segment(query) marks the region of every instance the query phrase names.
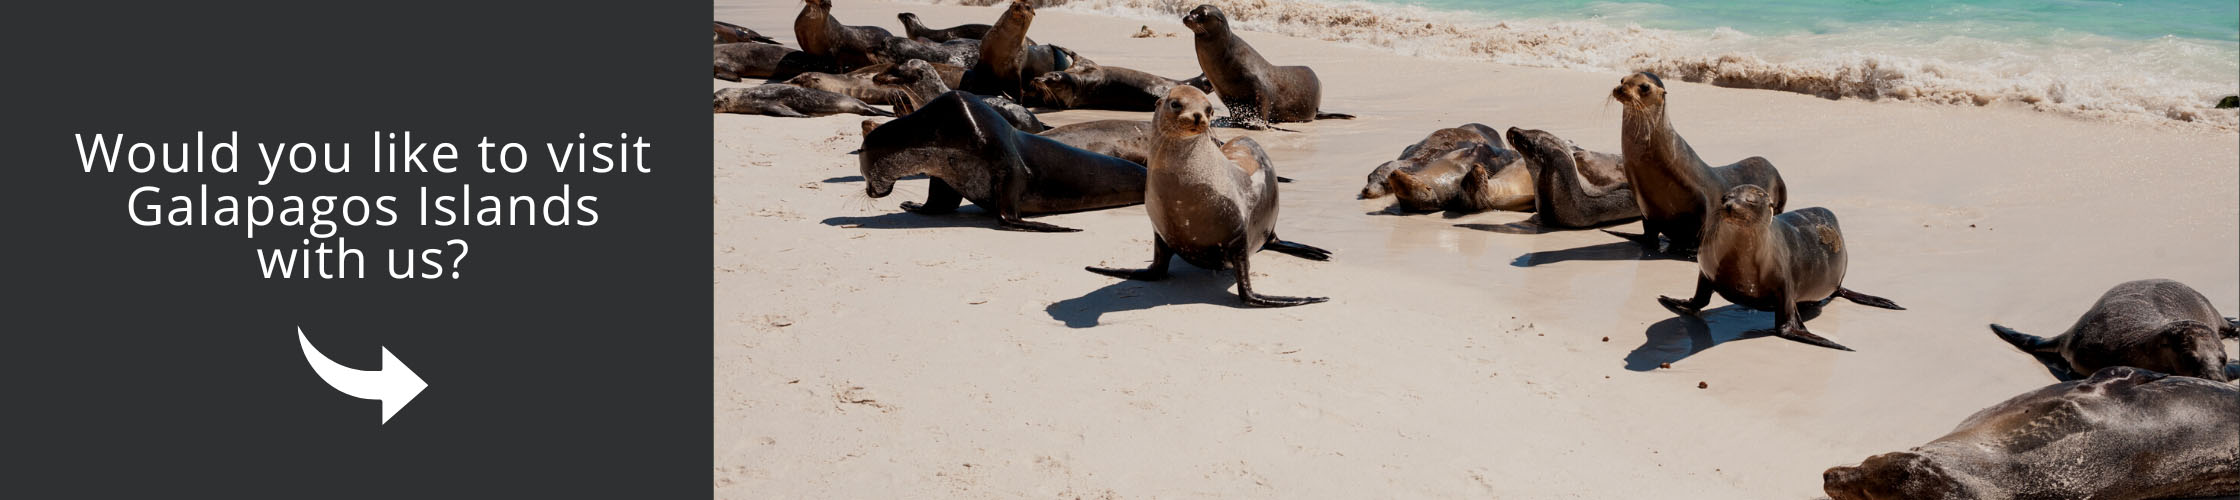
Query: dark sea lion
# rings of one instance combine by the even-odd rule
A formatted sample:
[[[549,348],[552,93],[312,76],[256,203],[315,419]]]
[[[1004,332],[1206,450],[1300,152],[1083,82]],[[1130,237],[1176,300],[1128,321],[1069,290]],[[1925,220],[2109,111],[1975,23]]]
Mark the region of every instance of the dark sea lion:
[[[832,0],[804,0],[804,7],[795,20],[794,29],[797,42],[805,52],[815,55],[833,58],[839,62],[843,69],[851,69],[887,61],[880,61],[877,54],[884,50],[890,38],[894,38],[888,30],[874,26],[846,26],[831,15]]]
[[[874,82],[892,89],[895,95],[888,99],[895,104],[897,114],[907,115],[919,107],[918,103],[927,102],[952,90],[943,81],[931,64],[920,60],[912,60],[896,65],[874,78]],[[995,109],[1014,127],[1030,133],[1037,133],[1048,130],[1049,126],[1040,121],[1030,110],[1010,99],[998,96],[979,98],[982,103]]]
[[[2027,392],[1973,414],[1947,435],[1910,450],[1867,457],[1860,465],[1833,467],[1823,473],[1824,491],[1831,500],[1923,499],[1936,500],[2079,499],[2114,500],[2194,498],[2240,495],[2240,418],[2240,389],[2232,385],[2126,367],[2103,369],[2085,380],[2060,383]]]
[[[744,43],[748,42],[768,44],[779,44],[777,40],[760,34],[748,28],[720,21],[714,21],[714,28],[713,43],[717,44],[730,43]]]
[[[882,63],[861,68],[841,74],[814,72],[803,73],[783,82],[788,84],[845,94],[872,104],[894,105],[898,103],[891,100],[895,97],[894,89],[875,82],[877,76],[892,69],[894,65]],[[952,65],[927,63],[939,74],[939,79],[952,86],[962,75],[964,68]],[[936,92],[928,97],[940,94]]]
[[[985,24],[966,24],[937,30],[925,27],[914,13],[904,12],[897,16],[905,27],[905,31],[909,37],[936,43],[962,39],[980,40],[984,38],[993,26]]]
[[[1311,121],[1317,119],[1351,119],[1351,115],[1320,112],[1321,83],[1312,69],[1305,66],[1274,66],[1247,43],[1232,32],[1225,15],[1219,8],[1209,5],[1199,5],[1183,17],[1183,22],[1194,33],[1197,58],[1200,68],[1230,112],[1231,120],[1243,127],[1256,130],[1270,128],[1272,123]]]
[[[1397,159],[1384,163],[1372,170],[1363,189],[1359,195],[1360,199],[1374,199],[1387,195],[1387,179],[1394,170],[1420,170],[1429,166],[1433,159],[1452,151],[1465,148],[1472,144],[1484,144],[1498,148],[1502,147],[1502,134],[1487,126],[1475,122],[1456,127],[1436,130],[1422,140],[1403,149]]]
[[[1775,215],[1772,199],[1765,189],[1751,183],[1729,190],[1704,237],[1698,259],[1700,272],[1696,294],[1688,301],[1659,296],[1659,302],[1677,314],[1694,316],[1707,304],[1713,291],[1736,305],[1775,313],[1776,327],[1768,333],[1807,343],[1847,351],[1852,350],[1806,330],[1797,308],[1806,302],[1818,307],[1839,296],[1859,304],[1895,310],[1904,310],[1889,300],[1852,291],[1842,286],[1847,270],[1848,255],[1837,219],[1829,210],[1817,206]]]
[[[1264,307],[1294,306],[1327,301],[1325,297],[1289,297],[1257,294],[1251,287],[1250,256],[1265,248],[1313,260],[1328,260],[1329,251],[1279,239],[1274,232],[1278,209],[1277,181],[1273,166],[1255,140],[1243,137],[1218,146],[1210,135],[1213,108],[1205,93],[1191,86],[1172,89],[1152,119],[1157,137],[1145,194],[1146,208],[1155,230],[1154,253],[1149,269],[1086,268],[1090,271],[1124,279],[1155,280],[1165,278],[1172,257],[1178,256],[1195,266],[1212,270],[1233,269],[1239,295],[1246,305]]]
[[[838,62],[784,46],[756,43],[713,44],[715,78],[730,81],[740,81],[746,78],[766,78],[779,79],[790,78],[806,72],[825,72],[838,71]]]
[[[1156,102],[1176,85],[1191,85],[1210,91],[1210,84],[1202,76],[1191,80],[1175,80],[1132,69],[1091,64],[1077,64],[1062,71],[1044,73],[1031,80],[1032,94],[1048,106],[1066,109],[1096,109],[1126,111],[1152,111]]]
[[[1640,209],[1624,176],[1622,156],[1584,150],[1550,133],[1512,127],[1507,133],[1510,144],[1521,155],[1533,178],[1533,191],[1536,197],[1534,218],[1540,226],[1560,228],[1589,228],[1641,217]]]
[[[902,204],[904,210],[924,214],[952,212],[966,199],[996,214],[1002,229],[1048,232],[1072,232],[1078,230],[1021,219],[1022,214],[1073,212],[1139,204],[1145,197],[1146,167],[1124,160],[1093,153],[1015,129],[974,94],[951,91],[927,102],[915,111],[879,126],[866,135],[858,161],[870,198],[889,195],[897,178],[922,173],[930,177],[927,202]]]
[[[758,114],[786,117],[803,117],[847,113],[875,116],[894,116],[890,113],[874,108],[859,99],[836,93],[784,84],[766,84],[753,87],[719,89],[713,93],[713,112],[720,113]]]
[[[1516,152],[1481,143],[1472,143],[1432,159],[1421,168],[1392,170],[1386,178],[1386,189],[1396,200],[1396,206],[1406,212],[1448,211],[1458,213],[1476,213],[1491,210],[1519,211],[1533,209],[1535,198],[1531,176]]]
[[[1611,94],[1624,105],[1621,140],[1625,174],[1643,213],[1644,235],[1628,236],[1655,250],[1659,234],[1666,240],[1666,252],[1683,255],[1694,253],[1701,240],[1701,234],[1722,195],[1738,185],[1751,184],[1762,186],[1770,195],[1773,212],[1780,213],[1786,208],[1786,187],[1774,165],[1761,157],[1750,157],[1729,166],[1710,168],[1674,129],[1666,115],[1667,92],[1660,78],[1648,72],[1625,76]]]
[[[1990,327],[1999,337],[2046,363],[2063,380],[2074,380],[2113,366],[2128,366],[2171,374],[2220,381],[2240,380],[2240,364],[2229,363],[2221,339],[2240,336],[2240,320],[2222,316],[2204,295],[2181,283],[2161,278],[2121,283],[2104,294],[2066,333],[2049,339],[2028,335],[1994,323]]]

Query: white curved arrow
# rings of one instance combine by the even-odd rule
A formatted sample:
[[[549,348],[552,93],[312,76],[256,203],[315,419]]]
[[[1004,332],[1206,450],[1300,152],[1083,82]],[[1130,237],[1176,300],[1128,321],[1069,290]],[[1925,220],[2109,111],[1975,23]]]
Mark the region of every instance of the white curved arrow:
[[[304,355],[313,369],[321,379],[342,393],[361,399],[381,400],[381,418],[383,424],[427,387],[426,383],[384,347],[382,351],[382,369],[370,371],[352,369],[341,365],[324,356],[310,343],[299,327],[298,334]]]

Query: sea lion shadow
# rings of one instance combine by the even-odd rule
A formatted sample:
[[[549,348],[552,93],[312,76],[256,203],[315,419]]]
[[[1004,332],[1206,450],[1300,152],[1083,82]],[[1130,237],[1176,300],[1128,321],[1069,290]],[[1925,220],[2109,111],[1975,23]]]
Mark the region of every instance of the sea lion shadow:
[[[1089,328],[1101,325],[1101,317],[1108,313],[1149,309],[1154,307],[1184,304],[1213,304],[1242,309],[1242,301],[1229,289],[1234,284],[1227,271],[1210,271],[1178,263],[1170,267],[1169,277],[1159,281],[1120,280],[1076,298],[1054,302],[1045,308],[1047,314],[1071,328]]]
[[[1632,241],[1619,241],[1561,250],[1526,253],[1513,260],[1511,265],[1515,267],[1531,267],[1573,260],[1596,261],[1640,260],[1686,260],[1681,258],[1648,249]]]
[[[1766,330],[1774,325],[1774,313],[1730,305],[1707,310],[1696,316],[1677,316],[1651,325],[1646,329],[1644,343],[1624,357],[1625,369],[1632,371],[1652,371],[1667,363],[1674,363],[1719,345],[1738,340],[1773,336]],[[1800,315],[1807,319],[1818,316],[1817,308],[1800,309]]]
[[[1467,223],[1454,225],[1455,227],[1506,234],[1533,235],[1554,232],[1530,220],[1500,224]],[[1458,218],[1453,215],[1448,218]]]
[[[993,219],[977,207],[968,205],[960,208],[956,212],[944,214],[922,214],[910,212],[894,212],[871,216],[837,216],[824,219],[822,223],[829,226],[849,226],[870,229],[913,229],[977,227],[995,229],[996,225]]]

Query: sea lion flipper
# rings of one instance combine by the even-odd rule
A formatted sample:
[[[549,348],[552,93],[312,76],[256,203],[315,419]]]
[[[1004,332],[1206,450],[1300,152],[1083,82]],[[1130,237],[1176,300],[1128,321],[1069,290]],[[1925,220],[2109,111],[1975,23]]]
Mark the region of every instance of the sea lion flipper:
[[[2227,324],[2222,328],[2220,328],[2220,336],[2227,339],[2240,338],[2240,318],[2232,317],[2226,317]]]
[[[1329,301],[1328,297],[1298,297],[1263,295],[1254,292],[1250,283],[1249,252],[1236,252],[1240,255],[1230,257],[1230,263],[1238,283],[1238,294],[1247,306],[1258,307],[1289,307]]]
[[[1091,266],[1084,268],[1091,272],[1124,279],[1152,281],[1161,280],[1168,275],[1169,264],[1172,259],[1173,253],[1172,249],[1155,233],[1153,238],[1154,248],[1154,256],[1149,267],[1142,269],[1107,268]]]
[[[1714,283],[1699,273],[1697,289],[1691,299],[1684,301],[1665,296],[1661,296],[1657,299],[1659,303],[1672,312],[1684,316],[1697,316],[1703,307],[1708,305],[1710,297],[1714,289]]]
[[[942,180],[938,178],[929,178],[929,185],[926,203],[905,202],[901,204],[901,209],[914,213],[931,215],[934,214],[944,214],[953,212],[961,205],[963,198],[961,194]]]
[[[1279,240],[1271,238],[1263,247],[1264,250],[1272,250],[1302,258],[1319,261],[1328,261],[1332,255],[1330,251],[1316,247],[1299,243]]]
[[[1856,351],[1826,338],[1805,330],[1801,325],[1794,326],[1784,323],[1769,332],[1773,335],[1808,344],[1845,351]],[[1768,332],[1766,329],[1759,332]]]
[[[1327,112],[1319,111],[1315,114],[1315,119],[1346,119],[1348,120],[1357,118],[1353,115],[1344,113]]]
[[[2058,343],[2052,339],[2026,334],[1998,324],[1989,324],[1990,329],[2003,340],[2028,353],[2051,353],[2058,350]]]
[[[1845,288],[1839,287],[1833,296],[1839,296],[1858,304],[1893,310],[1905,310],[1905,308],[1887,299],[1861,293]]]
[[[2223,372],[2228,381],[2240,380],[2240,361],[2228,362],[2223,368]]]

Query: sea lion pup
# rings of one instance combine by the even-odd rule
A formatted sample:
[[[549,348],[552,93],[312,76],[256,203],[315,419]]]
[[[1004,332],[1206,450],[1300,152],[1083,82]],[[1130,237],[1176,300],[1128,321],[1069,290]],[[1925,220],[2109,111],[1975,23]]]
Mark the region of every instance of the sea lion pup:
[[[2124,366],[2100,371],[2087,380],[2060,383],[2027,392],[1973,414],[1947,435],[1911,450],[1871,456],[1857,466],[1835,466],[1823,472],[1824,492],[1833,500],[1930,499],[2098,499],[2113,500],[2215,497],[2240,494],[2240,418],[2240,387]]]
[[[1511,127],[1506,134],[1510,144],[1524,159],[1523,165],[1528,168],[1533,179],[1533,192],[1536,196],[1534,217],[1540,226],[1557,228],[1589,228],[1641,217],[1641,213],[1630,187],[1625,181],[1621,156],[1585,150],[1548,132]]]
[[[1621,136],[1624,171],[1643,215],[1644,234],[1637,236],[1620,234],[1656,250],[1659,234],[1668,242],[1664,251],[1681,255],[1694,254],[1701,240],[1701,234],[1722,195],[1738,185],[1757,184],[1770,193],[1773,213],[1782,213],[1786,203],[1786,187],[1774,166],[1762,157],[1750,157],[1731,165],[1713,168],[1704,163],[1668,121],[1666,112],[1667,92],[1658,76],[1644,72],[1624,77],[1611,95],[1624,105]]]
[[[1775,215],[1771,195],[1758,185],[1746,184],[1730,189],[1706,233],[1698,259],[1700,272],[1696,293],[1689,301],[1660,296],[1658,302],[1677,314],[1694,316],[1707,304],[1713,291],[1738,306],[1775,312],[1776,326],[1770,333],[1797,341],[1847,351],[1852,350],[1806,330],[1798,310],[1800,302],[1820,306],[1839,296],[1859,304],[1896,310],[1903,308],[1885,299],[1842,288],[1848,256],[1836,217],[1826,208],[1812,207]]]
[[[945,94],[950,91],[931,64],[920,60],[911,60],[895,66],[873,78],[874,82],[889,88],[892,95],[888,100],[894,104],[896,114],[907,115],[919,108],[920,104]],[[1008,98],[998,97],[982,97],[981,102],[996,109],[1004,119],[1018,129],[1032,133],[1037,133],[1048,130],[1049,126],[1040,121],[1032,112]]]
[[[984,38],[992,27],[986,24],[966,24],[943,29],[931,29],[923,25],[915,13],[903,12],[897,16],[904,26],[906,34],[911,38],[937,43],[963,39],[979,40]]]
[[[1388,194],[1386,180],[1394,170],[1420,170],[1427,167],[1436,158],[1454,150],[1466,148],[1471,144],[1486,144],[1496,148],[1502,147],[1502,136],[1492,128],[1478,123],[1469,123],[1461,126],[1437,130],[1422,140],[1403,149],[1398,158],[1384,163],[1372,170],[1364,187],[1358,197],[1362,199],[1376,199]]]
[[[1395,169],[1386,178],[1386,189],[1396,200],[1398,209],[1409,212],[1449,211],[1459,213],[1475,213],[1491,210],[1519,211],[1532,209],[1534,205],[1533,180],[1515,152],[1480,143],[1473,143],[1435,158],[1419,169]]]
[[[982,40],[978,57],[960,89],[988,95],[1009,96],[1031,106],[1044,104],[1029,94],[1029,79],[1046,73],[1065,70],[1079,64],[1091,63],[1070,50],[1051,45],[1037,45],[1025,36],[1035,16],[1035,7],[1027,1],[1014,0]]]
[[[861,68],[841,74],[814,72],[803,73],[783,83],[844,94],[863,100],[868,103],[882,105],[893,105],[894,89],[881,85],[874,80],[877,76],[890,70],[895,65],[882,63]],[[939,79],[948,84],[954,84],[964,71],[962,67],[952,65],[928,63],[939,75]]]
[[[1313,260],[1329,260],[1329,251],[1279,239],[1273,230],[1278,212],[1277,180],[1271,162],[1255,141],[1243,137],[1218,147],[1209,134],[1213,111],[1205,93],[1191,86],[1175,87],[1159,105],[1152,122],[1157,141],[1149,167],[1149,181],[1145,192],[1146,208],[1155,230],[1153,259],[1147,269],[1085,268],[1089,271],[1126,279],[1157,280],[1166,277],[1171,258],[1176,255],[1193,265],[1211,270],[1232,269],[1238,284],[1238,294],[1246,305],[1262,307],[1294,306],[1327,301],[1327,297],[1289,297],[1257,294],[1251,287],[1250,256],[1265,248]]]
[[[804,6],[794,22],[796,41],[804,51],[814,55],[829,57],[838,61],[845,70],[882,62],[877,55],[885,48],[888,39],[893,37],[889,31],[875,26],[845,26],[831,15],[832,0],[804,0]]]
[[[730,81],[741,81],[746,78],[791,78],[805,72],[825,72],[838,71],[837,61],[784,46],[756,43],[713,44],[714,78]]]
[[[776,40],[760,34],[748,28],[720,21],[714,21],[714,28],[713,43],[717,44],[730,43],[741,43],[750,42],[768,44],[780,44]]]
[[[1273,66],[1247,43],[1231,31],[1224,13],[1213,5],[1199,5],[1183,17],[1183,23],[1194,32],[1197,59],[1202,71],[1230,112],[1232,121],[1245,128],[1257,130],[1272,128],[1271,123],[1311,121],[1317,119],[1352,119],[1351,115],[1319,111],[1321,83],[1312,69],[1305,66]]]
[[[2074,380],[2113,366],[2128,366],[2172,374],[2224,382],[2240,378],[2240,364],[2229,363],[2220,338],[2232,338],[2240,334],[2240,321],[2222,316],[2204,295],[2181,283],[2161,278],[2120,283],[2104,294],[2067,332],[2049,339],[2025,334],[1994,323],[1990,327],[1998,336],[2055,369],[2060,380]]]
[[[915,111],[879,126],[866,135],[858,161],[870,198],[889,195],[897,178],[922,173],[930,177],[927,201],[922,204],[905,202],[902,209],[923,214],[952,212],[966,199],[995,213],[1002,229],[1047,232],[1067,232],[1079,230],[1020,219],[1023,214],[1071,212],[1138,204],[1144,200],[1146,168],[1138,164],[1082,150],[1014,128],[975,95],[957,90],[931,100]]]
[[[1176,85],[1191,85],[1210,91],[1210,84],[1202,76],[1191,80],[1175,80],[1128,68],[1086,64],[1077,64],[1062,71],[1044,73],[1031,79],[1032,95],[1050,106],[1065,109],[1096,109],[1126,111],[1152,111],[1157,101]]]
[[[759,114],[784,117],[803,117],[847,113],[875,116],[894,116],[890,113],[877,109],[858,99],[837,93],[783,84],[766,84],[753,87],[719,89],[713,93],[713,112],[721,113]]]

